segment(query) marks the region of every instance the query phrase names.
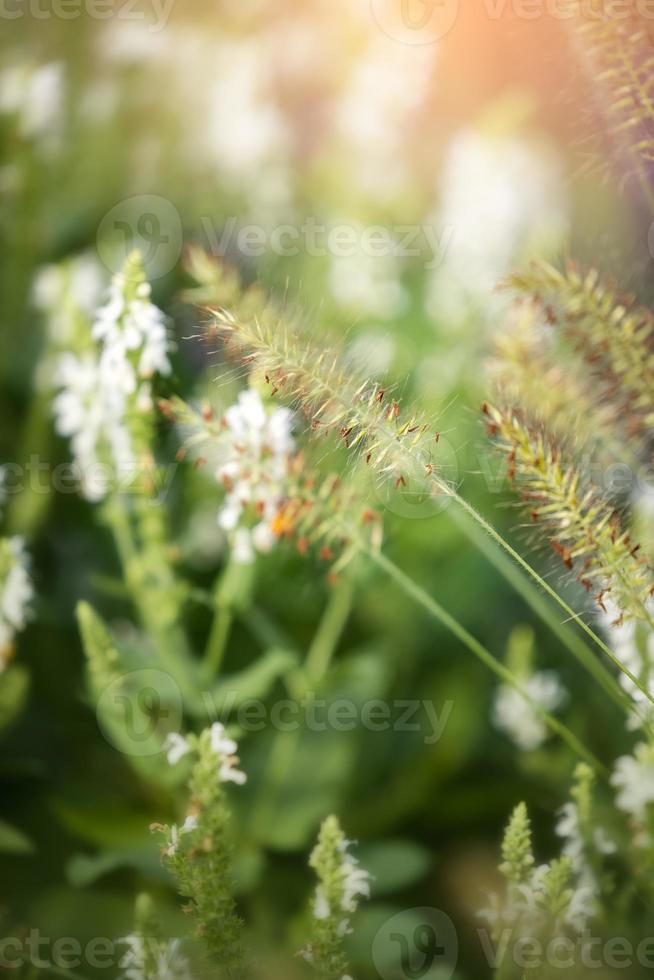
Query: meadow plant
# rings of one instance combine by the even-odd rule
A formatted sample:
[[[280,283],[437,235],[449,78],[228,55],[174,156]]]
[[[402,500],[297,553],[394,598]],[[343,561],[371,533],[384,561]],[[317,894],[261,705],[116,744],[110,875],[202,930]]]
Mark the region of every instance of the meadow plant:
[[[9,537],[0,537],[0,674],[6,669],[14,654],[16,636],[25,629],[30,614],[34,591],[30,568],[30,560],[24,540],[16,535]],[[4,472],[0,467],[0,509],[4,501]]]
[[[317,842],[309,861],[319,880],[312,904],[312,920],[313,934],[310,943],[302,952],[303,957],[313,966],[318,976],[324,980],[340,980],[348,975],[349,967],[342,945],[343,938],[350,932],[350,917],[356,911],[360,898],[370,898],[369,874],[358,865],[358,860],[349,852],[353,842],[346,840],[336,817],[332,816],[325,820],[321,827]]]
[[[158,920],[158,901],[141,894],[119,964],[123,980],[185,980],[198,974],[234,978],[256,975],[248,911],[262,916],[256,900],[241,902],[243,879],[249,872],[255,895],[262,852],[275,833],[275,797],[299,796],[318,763],[303,761],[302,736],[281,730],[251,739],[236,711],[249,697],[269,704],[283,694],[310,704],[316,693],[339,691],[352,664],[335,657],[362,580],[380,573],[497,677],[491,720],[516,746],[525,769],[556,757],[548,740],[578,758],[572,789],[552,828],[558,854],[539,865],[527,805],[515,806],[502,843],[502,884],[482,913],[496,942],[508,928],[513,940],[581,939],[588,927],[627,923],[642,931],[648,924],[642,901],[654,899],[654,576],[650,538],[639,544],[632,525],[633,496],[602,485],[588,461],[651,463],[654,416],[654,316],[595,271],[538,262],[506,279],[511,302],[493,341],[483,419],[528,524],[527,545],[514,546],[444,473],[439,429],[419,406],[403,406],[396,388],[356,367],[329,333],[321,342],[291,301],[281,302],[196,246],[187,250],[185,303],[195,308],[206,350],[226,361],[210,391],[185,391],[179,380],[171,322],[154,301],[142,256],[133,251],[103,292],[100,268],[85,256],[41,271],[34,288],[34,302],[47,323],[38,388],[75,463],[81,496],[110,534],[118,561],[116,574],[97,577],[98,592],[129,609],[122,620],[109,622],[87,601],[78,602],[77,618],[87,662],[86,693],[108,741],[125,755],[142,799],[162,813],[150,828],[160,839],[164,881],[175,886],[190,927],[185,938],[168,938]],[[532,629],[514,628],[504,659],[491,652],[430,592],[392,560],[375,488],[400,494],[411,484],[464,518],[466,531],[578,662],[624,715],[632,751],[615,758],[611,743],[598,737],[591,748],[562,668],[543,663]],[[287,948],[303,944],[295,963],[324,980],[352,980],[358,906],[375,893],[375,876],[360,866],[333,810],[340,801],[337,789],[318,797],[291,828],[288,849],[304,850],[319,831],[307,863],[318,879],[306,908],[283,937]],[[571,0],[581,41],[601,69],[600,82],[612,91],[613,135],[642,169],[654,146],[646,38],[636,16],[618,28],[608,14],[587,25]],[[321,618],[291,636],[283,620],[262,611],[257,591],[281,557],[301,563],[304,578],[318,567],[327,598]],[[20,537],[0,538],[0,672],[3,676],[34,597],[25,545]],[[193,574],[188,531],[199,501],[208,512],[216,561]],[[125,723],[124,704],[140,708],[148,732],[146,752]],[[524,554],[531,545],[555,553],[555,576],[541,574]],[[346,271],[331,272],[332,289],[345,306],[357,296]],[[125,865],[143,870],[128,847],[100,855],[111,869]],[[401,310],[402,287],[394,280],[369,305],[380,315],[388,297]],[[260,148],[264,160],[277,157],[283,132],[274,125]],[[222,142],[221,166],[237,180],[243,159]],[[239,640],[246,630],[260,647],[259,655],[244,663]],[[500,963],[497,978],[545,975]],[[185,485],[165,483],[175,455]],[[165,680],[142,698],[141,674]],[[252,52],[239,51],[239,62],[250,68]]]

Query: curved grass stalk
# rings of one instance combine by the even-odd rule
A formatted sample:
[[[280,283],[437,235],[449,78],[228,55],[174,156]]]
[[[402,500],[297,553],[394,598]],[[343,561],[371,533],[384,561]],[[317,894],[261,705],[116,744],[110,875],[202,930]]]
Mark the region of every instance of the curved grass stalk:
[[[339,640],[351,612],[354,592],[353,584],[349,578],[345,577],[334,586],[324,613],[307,654],[304,665],[303,672],[309,685],[320,683],[327,671]]]
[[[482,533],[477,522],[471,522],[464,512],[460,518],[455,511],[454,519],[462,531],[492,564],[564,646],[575,658],[594,678],[616,705],[628,714],[635,710],[635,706],[621,688],[615,678],[603,665],[583,639],[566,623],[561,621],[555,614],[553,607],[547,602],[540,590],[536,589],[532,581],[521,574],[514,562],[508,560],[504,554],[500,552],[486,534]]]
[[[504,683],[509,684],[521,694],[551,731],[563,740],[575,754],[585,761],[603,778],[608,778],[608,770],[567,726],[541,707],[529,694],[523,684],[486,648],[417,583],[382,553],[368,550],[366,554],[411,598],[458,639],[487,667]]]
[[[359,377],[336,356],[331,356],[302,339],[302,344],[271,307],[259,307],[259,316],[250,310],[251,319],[245,321],[224,310],[213,311],[215,331],[222,335],[243,361],[256,367],[272,386],[274,394],[280,390],[292,401],[296,402],[309,418],[312,429],[336,430],[349,450],[357,449],[363,454],[366,464],[400,487],[407,482],[403,473],[419,471],[433,492],[445,495],[470,516],[487,535],[565,612],[624,675],[654,704],[654,697],[582,618],[509,542],[469,503],[449,484],[439,476],[432,461],[432,448],[439,440],[423,420],[413,415],[408,421],[400,421],[400,406],[394,399],[387,403],[385,390],[376,382]]]
[[[498,545],[516,562],[526,571],[529,575],[567,614],[571,621],[575,621],[621,672],[646,696],[650,703],[654,704],[654,696],[647,690],[643,684],[620,660],[610,648],[549,584],[503,537],[471,504],[457,494],[452,494],[453,498],[456,502],[489,536]]]
[[[218,674],[225,654],[234,618],[232,611],[228,606],[215,608],[214,616],[201,668],[203,679],[211,680]]]
[[[555,441],[543,427],[525,420],[520,409],[497,408],[485,402],[484,407],[489,433],[499,450],[506,453],[509,463],[509,475],[520,494],[523,506],[536,526],[540,527],[568,569],[581,566],[576,578],[589,592],[600,609],[606,614],[608,604],[613,603],[619,611],[619,620],[630,618],[641,619],[654,630],[654,621],[647,607],[654,590],[652,572],[638,545],[623,528],[618,515],[565,449]]]

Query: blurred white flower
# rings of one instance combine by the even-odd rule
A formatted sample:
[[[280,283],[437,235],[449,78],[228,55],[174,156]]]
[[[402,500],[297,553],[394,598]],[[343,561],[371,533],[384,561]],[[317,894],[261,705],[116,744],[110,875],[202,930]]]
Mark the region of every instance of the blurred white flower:
[[[66,293],[67,301],[59,311],[68,324],[60,326],[59,335],[68,333],[72,349],[58,357],[54,373],[55,386],[60,390],[52,402],[57,433],[70,439],[84,496],[91,501],[103,500],[114,478],[127,479],[135,474],[136,464],[129,418],[131,413],[143,415],[151,413],[153,408],[150,380],[154,374],[167,375],[171,369],[168,353],[170,348],[165,315],[150,302],[150,285],[144,281],[133,282],[122,273],[113,277],[107,302],[98,310],[91,329],[88,315],[71,286]],[[35,291],[43,304],[49,304],[60,288],[55,273],[42,273]],[[88,306],[93,285],[90,270],[80,265],[76,279],[69,280],[83,291],[82,302]],[[137,259],[132,256],[128,261],[135,276],[142,274]]]
[[[392,255],[392,242],[389,241],[388,254],[376,256],[366,255],[362,250],[351,256],[332,256],[329,275],[329,284],[331,292],[337,304],[347,310],[385,319],[390,319],[399,315],[405,309],[407,301],[406,293],[400,281],[398,260]]]
[[[379,376],[388,372],[392,365],[397,352],[397,344],[392,336],[372,331],[367,331],[356,337],[347,349],[347,358],[357,370],[373,376]]]
[[[563,242],[567,227],[567,212],[560,164],[552,153],[517,138],[487,137],[469,128],[455,136],[448,150],[440,183],[440,201],[431,221],[436,227],[447,231],[444,259],[433,278],[427,304],[432,314],[457,325],[469,314],[472,303],[475,311],[490,317],[500,301],[494,294],[496,286],[517,260],[533,250],[547,251]]]
[[[562,855],[569,858],[578,881],[578,887],[575,892],[576,900],[571,905],[569,921],[574,925],[587,919],[592,912],[593,905],[592,900],[599,898],[599,884],[594,870],[588,858],[589,849],[599,855],[609,855],[616,852],[616,844],[608,836],[602,826],[595,826],[590,834],[590,840],[585,840],[582,830],[577,803],[569,801],[560,809],[558,822],[555,827],[555,833],[564,840]]]
[[[119,980],[192,980],[188,961],[181,953],[181,943],[179,939],[161,941],[149,936],[145,938],[139,935],[132,934],[118,940],[119,943],[126,945],[127,949],[119,961],[119,966],[122,971],[119,975]],[[154,959],[154,973],[152,966]]]
[[[25,137],[43,141],[46,148],[54,148],[61,142],[65,91],[65,81],[64,66],[62,62],[52,62],[37,66],[25,61],[4,69],[0,74],[0,113],[10,113],[18,116],[20,132]]]
[[[70,353],[62,355],[58,363],[54,379],[55,384],[60,390],[52,403],[56,432],[70,440],[72,452],[79,470],[82,492],[87,499],[97,501],[106,495],[105,475],[100,471],[99,446],[109,424],[112,428],[119,421],[109,416],[103,391],[101,370],[97,355],[90,352],[81,356]]]
[[[321,885],[317,886],[313,902],[313,914],[316,919],[322,920],[341,913],[347,913],[340,922],[338,929],[339,935],[345,935],[349,930],[349,916],[356,911],[359,897],[370,898],[370,874],[364,869],[360,867],[356,858],[348,850],[353,841],[343,840],[340,852],[342,859],[338,874],[341,893],[340,907],[332,910]]]
[[[139,283],[133,296],[129,283],[123,273],[113,277],[107,303],[98,310],[93,329],[93,336],[103,344],[102,358],[105,369],[111,377],[111,383],[119,383],[129,394],[136,389],[136,378],[149,379],[156,373],[164,376],[170,374],[171,366],[168,356],[169,344],[166,320],[164,313],[150,302],[151,288],[148,282]]]
[[[219,760],[218,778],[224,782],[233,782],[242,786],[247,780],[246,774],[236,768],[239,761],[236,755],[238,748],[237,743],[226,735],[224,726],[217,721],[211,726],[210,733],[211,748]]]
[[[644,624],[634,619],[625,622],[618,607],[605,598],[606,611],[599,617],[608,641],[616,657],[627,670],[634,676],[654,695],[654,633]],[[654,719],[654,708],[648,696],[621,670],[618,677],[621,686],[634,702],[634,712],[627,722],[627,729],[636,730]],[[654,602],[650,602],[651,610],[654,614]]]
[[[270,164],[286,156],[289,136],[284,118],[272,97],[266,66],[268,62],[259,40],[251,38],[223,43],[216,54],[218,70],[209,76],[209,85],[205,84],[207,103],[204,131],[208,146],[219,166],[228,177],[241,183],[249,179],[254,180]]]
[[[272,526],[284,499],[290,464],[295,447],[292,431],[292,413],[284,408],[267,410],[256,390],[246,390],[240,394],[237,402],[228,409],[224,416],[224,430],[220,450],[220,462],[216,471],[217,478],[225,487],[225,499],[218,515],[219,526],[229,535],[233,559],[239,564],[247,564],[253,561],[255,552],[267,553],[273,548],[277,539]],[[252,515],[257,521],[254,527],[250,527]]]
[[[495,726],[506,733],[521,750],[528,751],[537,748],[546,740],[548,733],[547,727],[530,702],[516,688],[502,683],[496,690],[493,708],[493,719]],[[550,671],[539,671],[522,681],[524,687],[529,696],[545,711],[552,712],[562,705],[568,695],[555,674]]]
[[[496,930],[502,928],[518,929],[520,935],[535,935],[551,920],[551,911],[548,907],[547,877],[552,865],[545,864],[534,868],[527,880],[519,884],[513,882],[509,883],[505,899],[494,893],[489,896],[490,904],[478,914]],[[578,933],[582,933],[596,913],[597,901],[593,888],[578,878],[571,883],[566,905],[559,912],[561,922],[569,926]]]
[[[89,254],[82,254],[62,263],[44,266],[38,270],[32,289],[32,300],[37,309],[47,315],[49,328],[54,340],[61,343],[71,342],[72,336],[71,310],[77,310],[88,316],[92,315],[100,302],[104,288],[103,277],[97,260]]]
[[[619,808],[634,818],[637,823],[646,825],[649,809],[654,802],[654,748],[645,743],[638,743],[632,756],[623,756],[617,760],[610,782],[617,789],[616,803]],[[644,830],[637,837],[637,843],[647,843],[648,836]]]
[[[170,765],[175,765],[187,754],[191,751],[191,747],[187,739],[179,733],[173,732],[169,732],[163,744],[163,749],[167,754],[167,760]]]
[[[356,912],[359,897],[370,898],[370,874],[364,869],[359,866],[355,858],[346,852],[342,867],[343,879],[343,897],[341,905],[343,911],[350,913]],[[349,846],[352,842],[346,842]]]
[[[29,560],[23,539],[18,537],[0,539],[0,673],[4,668],[8,660],[16,633],[22,631],[26,626],[30,604],[34,596],[34,592],[29,569]]]
[[[403,190],[409,181],[407,143],[415,121],[414,113],[423,103],[435,62],[436,49],[434,45],[418,46],[400,43],[381,34],[373,36],[361,54],[354,59],[352,71],[345,84],[341,100],[336,109],[336,129],[354,160],[348,171],[362,191],[376,197],[380,195],[389,196]]]

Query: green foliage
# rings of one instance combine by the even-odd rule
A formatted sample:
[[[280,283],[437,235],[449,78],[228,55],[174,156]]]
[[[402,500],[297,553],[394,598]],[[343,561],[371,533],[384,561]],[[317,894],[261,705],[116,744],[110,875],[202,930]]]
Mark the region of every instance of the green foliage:
[[[29,672],[21,664],[13,664],[0,674],[0,734],[5,729],[9,728],[20,715],[24,708],[29,694],[30,684]]]
[[[548,432],[522,419],[519,408],[497,408],[486,403],[484,407],[489,432],[500,451],[507,455],[512,479],[533,522],[560,557],[565,567],[571,570],[576,569],[579,582],[593,597],[596,604],[606,613],[609,603],[614,603],[620,621],[629,618],[639,619],[652,626],[654,622],[647,606],[654,589],[654,575],[646,558],[641,555],[639,545],[633,542],[629,531],[623,528],[618,514],[578,466],[575,459],[555,442]]]
[[[316,845],[310,857],[309,864],[314,869],[319,883],[312,906],[312,939],[302,955],[312,964],[321,980],[338,980],[349,972],[348,961],[343,949],[343,939],[349,930],[349,915],[355,911],[357,906],[357,896],[368,894],[367,873],[358,867],[355,859],[347,853],[351,842],[347,841],[335,816],[330,816],[322,824]]]
[[[244,976],[244,954],[242,936],[242,923],[236,911],[234,896],[233,850],[230,837],[227,801],[219,776],[219,761],[212,740],[212,730],[206,730],[192,743],[197,754],[189,782],[189,801],[185,825],[180,831],[175,827],[164,827],[168,842],[162,854],[175,879],[178,892],[189,901],[184,909],[194,922],[194,932],[204,943],[212,963],[228,977]]]
[[[553,860],[543,878],[543,904],[548,914],[555,920],[565,913],[569,906],[573,893],[570,887],[572,876],[572,864],[569,858],[565,857]]]
[[[533,871],[534,859],[532,850],[531,827],[526,805],[520,802],[514,809],[507,827],[502,844],[502,852],[503,862],[499,868],[510,883],[519,884],[526,882]]]

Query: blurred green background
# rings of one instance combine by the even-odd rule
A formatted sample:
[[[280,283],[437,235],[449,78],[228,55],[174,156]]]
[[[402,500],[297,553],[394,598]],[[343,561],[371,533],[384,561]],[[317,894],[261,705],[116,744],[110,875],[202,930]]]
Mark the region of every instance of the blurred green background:
[[[405,402],[417,403],[442,433],[439,451],[463,493],[514,540],[524,542],[498,462],[488,454],[477,408],[484,395],[483,360],[504,305],[494,286],[514,264],[534,254],[560,257],[571,246],[640,286],[646,268],[633,259],[647,235],[637,200],[588,166],[581,132],[591,105],[560,23],[465,7],[444,37],[432,40],[383,28],[374,3],[350,0],[200,4],[184,0],[164,15],[151,6],[112,8],[111,16],[63,18],[45,4],[4,22],[0,44],[0,462],[26,465],[35,454],[51,467],[67,459],[68,447],[51,431],[40,359],[47,327],[38,296],[39,269],[73,255],[89,254],[108,281],[128,244],[143,246],[156,302],[173,317],[178,345],[172,389],[197,398],[219,374],[221,403],[237,390],[219,360],[192,339],[199,314],[181,301],[183,245],[196,242],[299,306],[315,338],[343,343],[354,363],[389,380]],[[494,680],[448,635],[418,613],[388,582],[363,572],[326,698],[432,699],[438,713],[451,701],[451,713],[440,741],[425,745],[424,731],[305,734],[279,779],[270,766],[272,731],[246,737],[241,748],[250,783],[234,804],[239,832],[237,856],[240,898],[263,976],[291,976],[284,948],[302,944],[300,920],[311,887],[305,861],[321,817],[335,810],[376,880],[351,942],[352,963],[361,979],[379,975],[370,957],[378,929],[395,913],[426,906],[446,911],[458,928],[460,980],[489,974],[477,938],[475,913],[497,882],[497,844],[509,810],[521,798],[529,803],[544,852],[551,842],[552,815],[563,804],[574,760],[556,741],[524,754],[491,725]],[[147,825],[169,813],[166,793],[143,783],[102,735],[84,693],[83,658],[73,612],[79,598],[87,599],[126,631],[131,606],[110,587],[119,572],[113,546],[92,505],[67,494],[26,492],[7,503],[5,526],[30,542],[37,595],[34,620],[20,641],[14,682],[26,690],[3,692],[7,704],[22,709],[0,735],[0,819],[20,829],[25,839],[0,838],[0,897],[6,934],[37,927],[47,936],[118,937],[130,931],[134,896],[141,889],[153,891],[176,932],[185,927]],[[570,694],[564,717],[601,758],[617,747],[603,702],[523,602],[445,510],[401,496],[375,501],[384,514],[388,552],[492,650],[503,655],[514,626],[533,624],[538,665],[556,669]],[[299,654],[309,645],[330,589],[322,570],[281,548],[257,565],[256,606]],[[183,572],[200,588],[208,587],[222,560],[212,492],[199,478],[178,472],[165,503],[178,538]],[[312,226],[354,229],[352,255],[306,243]],[[260,647],[240,622],[229,646],[227,668],[235,671],[255,661]],[[210,623],[205,609],[191,604],[188,623],[200,646]],[[361,235],[379,226],[387,232],[378,254],[367,254]],[[175,453],[174,437],[162,427],[162,457]],[[257,229],[244,248],[241,229]]]

